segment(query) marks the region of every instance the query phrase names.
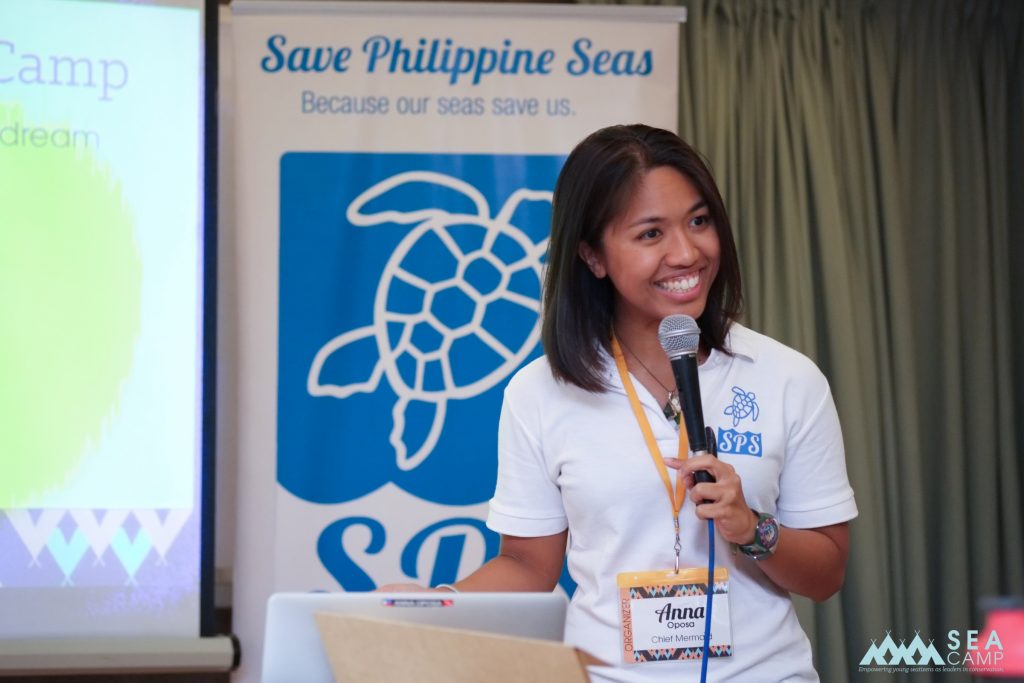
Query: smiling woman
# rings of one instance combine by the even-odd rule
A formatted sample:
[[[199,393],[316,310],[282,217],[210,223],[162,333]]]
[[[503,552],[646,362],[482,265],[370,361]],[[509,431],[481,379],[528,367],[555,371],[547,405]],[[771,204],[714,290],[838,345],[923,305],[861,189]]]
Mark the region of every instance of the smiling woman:
[[[580,255],[597,279],[608,277],[613,285],[617,335],[627,340],[643,333],[644,328],[654,329],[667,314],[684,313],[696,319],[704,312],[710,288],[719,270],[720,246],[718,233],[710,218],[706,203],[690,180],[671,167],[657,167],[642,177],[628,206],[608,227],[598,245],[580,244]]]
[[[586,138],[569,154],[556,185],[542,316],[545,356],[520,369],[506,388],[499,430],[499,470],[487,525],[503,535],[500,554],[454,586],[459,591],[550,591],[559,579],[563,555],[577,585],[567,620],[565,641],[618,665],[591,670],[591,680],[632,682],[711,678],[717,681],[817,681],[808,640],[799,626],[789,593],[825,600],[842,586],[848,549],[847,522],[858,513],[847,478],[841,432],[826,379],[808,358],[738,323],[741,295],[737,256],[730,223],[714,180],[697,152],[671,132],[641,125],[605,127]],[[663,321],[688,315],[699,320],[700,395],[720,457],[704,454],[663,408],[675,377],[657,330]],[[700,404],[688,401],[681,407],[689,426]],[[408,584],[385,586],[384,590],[418,589]]]

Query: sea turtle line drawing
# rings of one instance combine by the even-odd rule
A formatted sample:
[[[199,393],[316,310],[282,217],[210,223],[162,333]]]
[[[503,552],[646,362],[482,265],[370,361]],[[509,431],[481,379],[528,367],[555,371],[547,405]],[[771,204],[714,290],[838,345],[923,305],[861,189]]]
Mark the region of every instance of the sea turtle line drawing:
[[[759,407],[756,401],[756,395],[752,392],[748,392],[737,386],[733,386],[732,391],[734,395],[732,404],[726,407],[723,412],[728,416],[732,416],[734,427],[738,426],[739,422],[743,419],[749,416],[753,421],[757,421],[759,414]]]
[[[552,192],[520,188],[511,193],[493,217],[485,195],[464,180],[433,171],[417,170],[399,173],[374,184],[356,197],[346,209],[346,218],[352,226],[370,227],[386,225],[413,226],[391,254],[376,288],[371,324],[336,335],[316,352],[307,377],[307,391],[311,396],[344,399],[356,393],[375,391],[384,376],[397,397],[392,409],[393,425],[388,439],[395,451],[397,467],[406,472],[415,468],[429,456],[443,431],[448,401],[476,397],[506,379],[529,355],[539,341],[539,315],[515,349],[488,331],[487,308],[498,300],[520,306],[536,315],[540,309],[538,298],[515,290],[539,291],[548,238],[536,243],[522,230],[511,223],[517,208],[525,201],[551,202]],[[366,212],[367,204],[396,189],[415,183],[431,184],[463,194],[476,211],[457,214],[437,207]],[[371,337],[375,340],[378,357],[367,380],[341,385],[321,382],[320,374],[331,353]],[[452,351],[455,344],[471,336],[494,352],[494,361],[484,368],[484,374],[470,381],[457,381],[452,370],[467,359]],[[410,254],[422,240],[438,239],[453,259],[454,269],[448,276],[430,281]],[[424,442],[412,452],[406,441],[406,412],[411,400],[434,406],[433,419]],[[389,293],[398,285],[422,293],[422,304],[413,312],[389,308]],[[456,231],[479,232],[472,248],[456,237]],[[499,240],[504,244],[500,256],[494,249]],[[525,278],[530,281],[530,287],[515,286]]]

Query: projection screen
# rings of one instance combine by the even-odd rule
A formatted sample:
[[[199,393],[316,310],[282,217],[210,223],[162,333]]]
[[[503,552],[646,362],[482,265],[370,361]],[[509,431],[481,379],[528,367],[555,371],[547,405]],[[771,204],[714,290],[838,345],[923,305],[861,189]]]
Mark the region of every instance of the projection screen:
[[[197,637],[200,633],[203,550],[203,447],[208,438],[204,343],[208,344],[207,227],[204,217],[204,27],[202,0],[171,2],[104,2],[96,0],[5,0],[0,6],[0,639],[103,637]]]

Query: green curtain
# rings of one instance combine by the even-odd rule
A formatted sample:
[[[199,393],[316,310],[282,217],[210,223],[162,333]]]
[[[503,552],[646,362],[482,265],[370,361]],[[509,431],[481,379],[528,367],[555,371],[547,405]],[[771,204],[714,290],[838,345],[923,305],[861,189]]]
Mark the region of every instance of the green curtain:
[[[814,357],[830,379],[843,424],[848,466],[861,514],[852,525],[852,543],[845,587],[839,596],[819,605],[797,604],[823,681],[878,680],[928,681],[931,673],[867,674],[857,667],[872,639],[926,637],[944,653],[949,629],[981,628],[978,597],[1024,593],[1024,481],[1020,454],[1024,441],[1024,275],[1024,4],[1016,0],[695,0],[687,4],[689,20],[681,30],[680,133],[708,156],[730,211],[743,265],[748,323]],[[968,675],[941,673],[934,680],[968,680]]]

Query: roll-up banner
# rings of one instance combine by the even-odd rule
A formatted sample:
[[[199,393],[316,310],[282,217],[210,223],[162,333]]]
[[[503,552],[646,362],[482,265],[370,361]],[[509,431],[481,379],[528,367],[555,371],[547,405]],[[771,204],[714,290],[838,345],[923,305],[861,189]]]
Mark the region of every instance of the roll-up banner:
[[[235,60],[235,161],[239,303],[239,503],[234,622],[243,644],[243,677],[258,672],[266,598],[280,590],[370,590],[385,582],[410,581],[431,585],[459,580],[497,553],[499,538],[483,524],[495,483],[497,425],[503,388],[517,369],[540,354],[538,308],[555,181],[566,154],[587,134],[609,124],[642,122],[675,130],[678,104],[678,32],[684,9],[423,3],[236,2],[231,21]],[[572,592],[571,577],[563,576],[562,587]]]

